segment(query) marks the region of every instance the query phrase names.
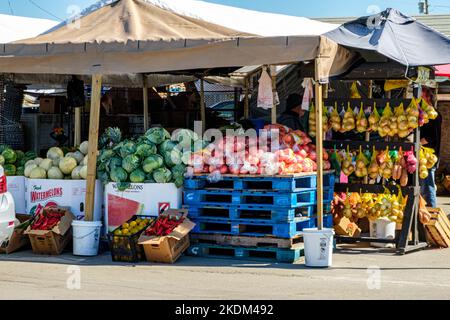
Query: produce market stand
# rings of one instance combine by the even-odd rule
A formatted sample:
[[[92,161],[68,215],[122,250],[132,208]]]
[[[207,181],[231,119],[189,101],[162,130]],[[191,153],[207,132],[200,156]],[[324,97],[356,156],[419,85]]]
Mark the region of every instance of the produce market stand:
[[[389,243],[395,244],[397,253],[402,254],[425,248],[428,243],[419,241],[419,230],[420,224],[418,219],[420,190],[419,181],[419,170],[418,166],[416,170],[412,175],[412,180],[409,181],[409,186],[401,187],[402,194],[408,197],[404,212],[404,216],[400,234],[394,239],[381,239],[370,237],[353,237],[338,235],[336,237],[338,242],[345,243],[366,242]],[[324,142],[325,148],[332,149],[344,149],[348,147],[357,149],[361,147],[366,150],[371,150],[375,147],[376,150],[383,150],[387,147],[392,150],[397,150],[401,148],[406,151],[410,150],[414,150],[416,159],[419,159],[420,145],[420,126],[414,130],[414,137],[413,142],[393,141],[370,141],[370,133],[366,133],[365,141],[347,141],[333,140]],[[406,106],[411,103],[412,99],[368,99],[326,99],[324,104],[328,106],[341,105],[347,106],[349,102],[352,107],[369,106],[383,108],[388,103],[396,106],[402,103]],[[385,184],[384,178],[381,184],[335,183],[335,192],[355,192],[379,194],[384,193],[386,189],[393,193],[398,192],[398,185],[393,185]]]

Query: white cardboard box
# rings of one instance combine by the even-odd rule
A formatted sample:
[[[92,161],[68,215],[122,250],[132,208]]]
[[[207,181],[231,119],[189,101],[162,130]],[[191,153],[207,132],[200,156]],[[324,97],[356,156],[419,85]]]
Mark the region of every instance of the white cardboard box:
[[[162,184],[130,184],[129,188],[123,191],[119,190],[116,183],[108,183],[105,188],[105,222],[109,230],[111,231],[130,219],[134,215],[139,215],[158,216],[160,212],[169,209],[180,209],[182,205],[182,188],[177,188],[174,183]]]
[[[44,207],[49,204],[53,204],[64,207],[69,207],[72,213],[76,216],[77,220],[83,220],[85,215],[86,180],[59,180],[27,179],[25,196],[26,200],[26,214],[33,214],[39,206]],[[94,212],[94,221],[102,221],[103,187],[100,181],[96,181]]]
[[[23,176],[8,176],[7,179],[7,188],[13,197],[15,205],[15,209],[16,213],[22,214],[26,214],[27,212],[26,210],[25,191],[26,178]]]

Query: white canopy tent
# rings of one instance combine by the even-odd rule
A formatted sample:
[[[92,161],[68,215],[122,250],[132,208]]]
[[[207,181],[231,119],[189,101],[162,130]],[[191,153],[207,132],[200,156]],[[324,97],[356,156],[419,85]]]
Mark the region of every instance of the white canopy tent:
[[[58,22],[51,20],[17,16],[0,14],[0,43],[6,43],[19,40],[30,38],[38,35],[52,28],[58,24]]]

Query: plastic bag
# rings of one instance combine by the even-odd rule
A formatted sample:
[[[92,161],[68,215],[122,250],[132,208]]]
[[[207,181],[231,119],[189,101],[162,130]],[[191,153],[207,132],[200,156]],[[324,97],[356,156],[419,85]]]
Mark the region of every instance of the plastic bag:
[[[350,91],[351,94],[350,95],[351,99],[361,99],[361,96],[358,89],[358,85],[357,81],[354,81],[352,84]]]
[[[352,154],[349,149],[349,146],[347,146],[347,151],[343,160],[342,165],[342,171],[346,176],[350,176],[351,174],[355,172],[355,167],[353,163],[353,159]]]
[[[355,129],[355,117],[352,109],[351,108],[350,103],[348,103],[348,107],[345,113],[343,118],[343,122],[342,126],[343,132],[347,132]]]
[[[333,150],[335,151],[331,154],[330,159],[331,166],[335,171],[336,176],[340,176],[341,170],[341,165],[342,159],[336,149]]]
[[[368,171],[369,177],[374,180],[378,178],[379,174],[380,168],[377,161],[377,157],[378,153],[375,149],[375,147],[373,147],[373,150],[371,159]]]
[[[368,119],[370,127],[370,130],[374,132],[378,131],[379,121],[380,123],[380,116],[376,107],[376,103],[375,103],[373,108],[373,112],[370,115]]]
[[[363,153],[362,151],[362,147],[360,145],[359,152],[359,153],[356,159],[356,166],[355,175],[360,178],[362,178],[368,175],[368,171],[367,166],[369,163],[369,161]]]
[[[272,85],[272,79],[265,68],[264,68],[261,74],[259,81],[258,95],[257,102],[257,107],[259,108],[268,109],[272,109],[274,104],[277,102],[274,103],[274,97]]]
[[[363,106],[362,103],[359,112],[357,116],[356,123],[356,130],[361,133],[363,133],[367,131],[368,127],[368,121],[365,115]]]
[[[331,126],[333,130],[337,132],[341,131],[342,127],[342,120],[337,110],[337,103],[335,103],[335,105],[331,113],[330,118]]]
[[[391,136],[392,132],[391,127],[391,119],[394,115],[390,106],[390,103],[387,103],[385,109],[384,109],[381,117],[380,120],[378,128],[378,132],[381,137],[390,136]]]

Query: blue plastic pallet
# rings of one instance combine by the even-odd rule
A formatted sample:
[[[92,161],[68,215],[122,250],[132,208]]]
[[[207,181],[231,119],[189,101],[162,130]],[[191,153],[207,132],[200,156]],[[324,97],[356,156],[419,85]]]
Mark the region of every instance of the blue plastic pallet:
[[[236,176],[224,175],[221,181],[215,182],[208,181],[208,175],[195,176],[185,180],[185,188],[197,190],[204,189],[239,190],[266,190],[282,192],[293,192],[313,190],[317,188],[317,177],[315,173],[310,175],[305,175],[281,177],[282,176],[270,177],[261,177],[257,176],[253,177],[245,176]],[[334,173],[325,173],[324,178],[323,187],[334,187],[335,181],[335,177]]]
[[[235,221],[199,218],[201,219],[192,219],[196,224],[195,228],[191,231],[194,233],[215,234],[242,235],[243,236],[270,236],[282,238],[292,238],[298,236],[304,228],[313,228],[316,224],[316,220],[312,218],[300,218],[293,222],[279,223],[270,223],[261,221],[249,220],[243,220]]]
[[[253,248],[238,247],[212,244],[195,243],[187,250],[187,255],[198,257],[219,258],[231,259],[248,260],[263,261],[285,263],[292,263],[304,256],[304,249],[300,246],[294,249],[264,248],[257,247]]]
[[[317,203],[317,191],[313,190],[291,193],[285,193],[258,191],[240,191],[218,190],[192,190],[186,189],[184,192],[184,205],[203,205],[218,206],[226,204],[235,205],[252,205],[269,208],[276,207],[286,207],[293,208],[313,205]],[[334,188],[328,187],[324,189],[324,202],[332,201],[334,192]]]
[[[189,212],[189,216],[191,219],[206,218],[225,220],[234,220],[245,219],[258,220],[275,223],[278,222],[288,222],[292,221],[296,218],[305,217],[310,217],[316,212],[316,205],[311,205],[294,208],[274,207],[270,208],[262,206],[242,205],[237,206],[224,204],[220,206],[196,205],[192,205],[188,206]]]

